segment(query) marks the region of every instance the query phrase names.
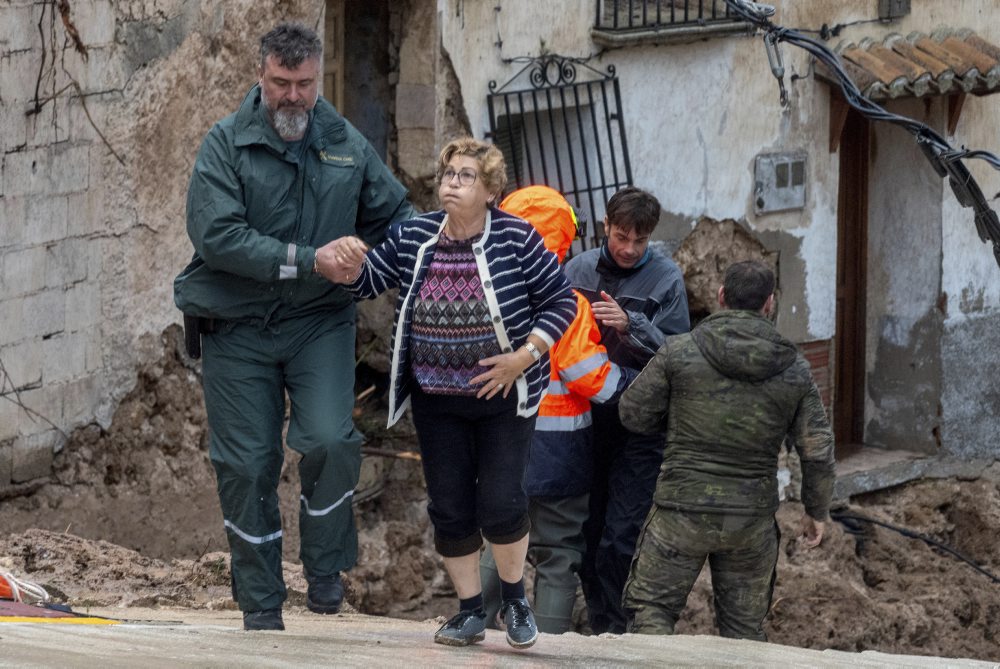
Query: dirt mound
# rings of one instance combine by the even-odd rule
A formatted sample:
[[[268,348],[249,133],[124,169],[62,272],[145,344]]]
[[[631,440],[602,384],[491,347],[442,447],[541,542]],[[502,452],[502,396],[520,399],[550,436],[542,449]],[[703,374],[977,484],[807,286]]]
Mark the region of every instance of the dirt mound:
[[[121,404],[108,431],[93,425],[74,433],[57,459],[53,482],[30,495],[2,501],[0,512],[5,533],[0,539],[0,567],[39,584],[72,606],[183,606],[195,608],[232,608],[228,555],[210,462],[197,367],[179,353],[179,332],[171,328],[162,336],[163,358],[140,369],[137,387]],[[995,659],[1000,627],[1000,585],[946,551],[879,525],[849,520],[850,527],[832,521],[821,549],[801,550],[795,540],[802,506],[789,502],[777,514],[782,538],[773,605],[765,627],[773,642],[808,648]],[[455,599],[433,547],[419,460],[390,455],[416,449],[411,426],[406,421],[386,432],[384,406],[371,399],[357,410],[356,421],[369,438],[365,447],[390,457],[368,455],[355,509],[359,530],[359,563],[346,577],[348,604],[359,612],[420,619],[452,611]],[[866,517],[924,535],[973,560],[995,575],[1000,571],[1000,543],[995,541],[995,528],[1000,526],[1000,466],[994,466],[977,479],[921,481],[853,499],[845,513]],[[297,559],[298,486],[294,454],[287,453],[280,488],[285,541],[285,575],[291,607],[303,605],[305,585]],[[677,630],[682,634],[715,634],[709,579],[703,572]],[[578,631],[586,632],[582,606],[578,606]],[[360,386],[372,381],[360,373]]]
[[[782,539],[773,605],[764,628],[773,642],[808,648],[854,651],[870,650],[917,655],[995,659],[1000,631],[1000,585],[951,553],[891,529],[866,522],[852,522],[849,527],[836,522],[829,523],[821,549],[801,550],[795,540],[802,507],[797,504],[784,504],[778,515]],[[841,514],[867,517],[930,538],[971,559],[991,573],[1000,577],[1000,547],[993,534],[1000,520],[1000,474],[995,467],[975,481],[945,480],[921,481],[856,498]],[[678,633],[714,634],[713,614],[708,576],[704,572],[689,600],[689,607],[678,626]]]
[[[139,369],[136,387],[121,403],[107,431],[94,424],[75,431],[55,460],[53,480],[32,494],[2,501],[0,512],[9,541],[0,543],[0,559],[13,559],[12,571],[66,594],[69,603],[147,605],[160,601],[192,607],[229,606],[228,551],[208,448],[208,435],[198,367],[181,353],[181,332],[172,326],[161,336],[162,358]],[[387,433],[384,408],[375,400],[357,407],[356,423],[369,437],[366,447],[389,455],[364,457],[362,479],[355,506],[359,532],[359,566],[347,577],[347,600],[363,613],[416,616],[439,593],[450,593],[432,544],[419,460],[392,457],[392,453],[413,448],[412,426],[404,421]],[[299,489],[296,454],[287,449],[279,487],[287,584],[292,605],[302,590],[298,548]],[[203,572],[219,573],[222,590],[192,589],[185,583]],[[85,571],[93,590],[75,585]],[[133,579],[118,565],[133,564],[138,571]],[[30,558],[37,553],[52,557],[50,564]]]

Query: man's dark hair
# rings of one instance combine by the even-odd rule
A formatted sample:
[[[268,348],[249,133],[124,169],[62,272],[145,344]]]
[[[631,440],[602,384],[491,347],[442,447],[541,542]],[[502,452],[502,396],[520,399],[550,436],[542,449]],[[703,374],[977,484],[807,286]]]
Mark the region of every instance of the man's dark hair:
[[[608,201],[606,209],[607,221],[610,227],[617,226],[626,230],[634,230],[637,235],[644,236],[652,233],[659,221],[661,206],[655,196],[641,189],[629,186],[617,191]]]
[[[267,56],[273,56],[279,65],[286,68],[295,69],[304,61],[322,54],[322,42],[314,31],[299,23],[281,23],[262,37],[260,41],[260,64],[263,68]]]
[[[732,264],[726,270],[723,284],[725,304],[729,309],[758,311],[762,308],[770,295],[774,292],[775,284],[774,273],[765,265],[758,261],[749,260]]]

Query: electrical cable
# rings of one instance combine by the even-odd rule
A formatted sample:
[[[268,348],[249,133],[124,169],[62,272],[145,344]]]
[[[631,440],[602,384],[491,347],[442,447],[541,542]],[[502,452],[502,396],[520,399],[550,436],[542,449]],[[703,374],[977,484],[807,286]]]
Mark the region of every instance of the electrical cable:
[[[798,28],[794,28],[795,32],[818,34],[825,42],[833,37],[837,37],[846,28],[864,24],[877,23],[885,23],[884,19],[865,19],[845,23],[841,23],[830,26],[825,23],[818,29]]]
[[[765,45],[772,71],[779,83],[782,106],[788,103],[783,81],[784,69],[781,63],[778,43],[785,42],[803,49],[827,67],[836,80],[847,103],[866,118],[899,126],[911,134],[937,174],[943,178],[947,177],[955,197],[962,206],[974,209],[977,232],[982,242],[992,242],[995,259],[1000,267],[1000,219],[988,203],[980,187],[963,162],[964,159],[981,159],[1000,171],[1000,157],[989,151],[952,148],[945,138],[924,123],[891,112],[864,96],[845,69],[839,57],[825,45],[797,31],[774,24],[769,18],[776,12],[772,6],[745,0],[724,0],[735,16],[748,22],[764,32]]]
[[[908,538],[917,539],[942,550],[967,563],[977,571],[991,579],[995,583],[1000,583],[1000,578],[983,568],[976,562],[946,544],[930,537],[905,528],[857,514],[844,513],[830,511],[830,518],[844,524],[850,534],[858,534],[857,530],[848,521],[862,522],[880,526],[895,531]]]

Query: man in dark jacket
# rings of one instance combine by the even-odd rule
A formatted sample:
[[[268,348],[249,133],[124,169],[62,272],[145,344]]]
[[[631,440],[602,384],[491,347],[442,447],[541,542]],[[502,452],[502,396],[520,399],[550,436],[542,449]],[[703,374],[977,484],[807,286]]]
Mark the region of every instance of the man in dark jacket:
[[[359,475],[361,437],[352,423],[355,326],[354,298],[324,277],[342,278],[350,268],[338,259],[336,239],[356,234],[372,245],[384,238],[388,224],[413,216],[404,191],[367,142],[318,92],[322,45],[315,32],[296,24],[281,24],[261,38],[259,84],[251,89],[237,112],[217,123],[205,138],[196,160],[188,191],[187,230],[195,250],[192,261],[174,281],[175,303],[199,328],[203,353],[203,385],[210,429],[210,447],[232,559],[233,595],[244,615],[245,629],[283,629],[281,606],[287,595],[282,575],[281,523],[276,492],[283,459],[282,436],[286,391],[291,404],[286,443],[301,455],[300,557],[308,580],[307,607],[318,613],[338,612],[344,594],[339,572],[354,565],[358,546],[350,500]]]
[[[609,360],[623,368],[642,369],[668,335],[689,331],[688,303],[682,273],[674,262],[649,246],[650,237],[659,221],[661,207],[654,195],[632,186],[617,191],[607,203],[603,246],[573,257],[565,267],[571,285],[590,301]],[[584,527],[586,550],[580,576],[587,602],[589,622],[593,633],[624,633],[627,618],[621,607],[621,597],[642,520],[649,509],[663,450],[663,435],[642,435],[629,431],[620,421],[614,404],[593,404],[594,480],[590,490],[589,517]]]
[[[638,553],[625,588],[624,606],[632,615],[631,632],[670,635],[707,556],[710,564],[718,628],[722,636],[766,641],[761,625],[771,603],[779,539],[774,514],[778,506],[777,461],[783,440],[797,451],[802,466],[803,544],[809,548],[821,544],[834,482],[834,438],[806,359],[764,318],[773,308],[774,274],[760,262],[748,261],[729,266],[717,297],[723,309],[705,319],[689,334],[670,338],[620,400],[621,421],[632,430],[645,433],[666,432],[666,447],[651,510],[639,540]]]

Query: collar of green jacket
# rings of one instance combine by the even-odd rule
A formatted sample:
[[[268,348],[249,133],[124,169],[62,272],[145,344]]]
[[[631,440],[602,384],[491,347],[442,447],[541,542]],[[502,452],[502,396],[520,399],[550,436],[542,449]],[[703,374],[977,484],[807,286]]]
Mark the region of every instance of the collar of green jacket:
[[[759,382],[780,374],[796,360],[797,350],[794,344],[778,334],[771,322],[754,312],[741,310],[722,310],[706,318],[692,331],[691,336],[706,360],[722,375],[742,381]]]
[[[279,155],[283,154],[287,145],[274,130],[263,109],[259,83],[248,92],[236,114],[234,125],[234,143],[237,148],[257,144],[267,146]],[[346,123],[333,106],[324,97],[319,97],[313,110],[314,115],[309,126],[308,144],[317,150],[323,149],[330,144],[341,142],[346,138]]]

